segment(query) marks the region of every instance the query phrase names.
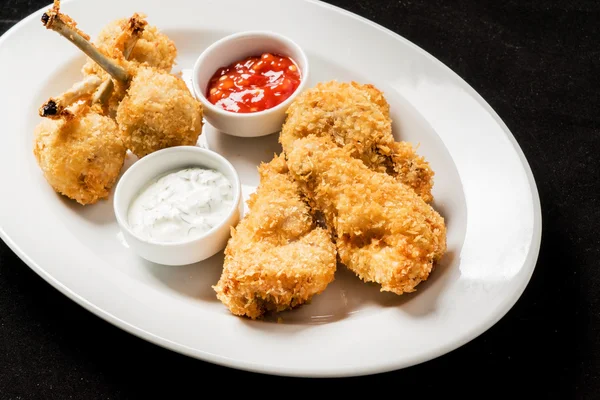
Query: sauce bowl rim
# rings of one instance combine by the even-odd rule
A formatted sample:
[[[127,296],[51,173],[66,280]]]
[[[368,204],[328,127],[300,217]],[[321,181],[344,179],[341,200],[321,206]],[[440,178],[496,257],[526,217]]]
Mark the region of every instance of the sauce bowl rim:
[[[238,174],[235,168],[230,161],[220,154],[214,151],[193,145],[184,145],[161,149],[154,152],[134,162],[121,177],[116,187],[113,202],[114,213],[119,226],[138,241],[154,246],[169,247],[175,247],[188,245],[195,242],[200,242],[218,232],[234,215],[239,207],[242,197],[241,182]],[[127,214],[133,200],[146,185],[152,180],[163,174],[171,172],[175,172],[179,169],[196,166],[201,166],[201,160],[211,158],[221,165],[217,170],[222,173],[224,168],[230,170],[234,182],[231,182],[234,196],[230,209],[226,216],[220,222],[204,233],[199,236],[184,240],[173,242],[165,242],[148,239],[142,237],[131,229],[127,220]],[[169,157],[176,158],[177,154],[183,152],[191,152],[200,155],[198,163],[191,163],[186,167],[165,169],[144,182],[138,191],[136,191],[131,200],[126,203],[121,201],[122,189],[127,183],[127,179],[133,174],[132,170],[143,168],[148,164],[153,162],[159,157]]]
[[[280,112],[282,108],[287,108],[293,101],[304,89],[307,83],[310,68],[308,58],[301,46],[288,37],[276,32],[267,30],[249,30],[235,33],[224,37],[214,42],[202,51],[195,63],[192,71],[192,84],[194,92],[196,96],[202,104],[212,112],[221,116],[238,119],[258,117]],[[225,110],[212,104],[207,98],[204,92],[198,82],[198,77],[200,70],[208,55],[219,50],[218,48],[232,41],[250,37],[263,37],[275,40],[295,49],[300,56],[301,60],[294,59],[288,54],[283,55],[292,58],[300,72],[300,82],[298,86],[291,94],[288,98],[281,103],[271,108],[255,112],[245,113],[237,113]]]

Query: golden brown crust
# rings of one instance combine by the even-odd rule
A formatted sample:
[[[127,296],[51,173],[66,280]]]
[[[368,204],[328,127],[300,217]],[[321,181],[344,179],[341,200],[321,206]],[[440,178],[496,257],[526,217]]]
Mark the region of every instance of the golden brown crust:
[[[248,202],[250,210],[234,230],[225,251],[225,261],[221,278],[214,288],[219,298],[233,314],[256,319],[271,311],[282,311],[296,307],[307,302],[315,295],[320,294],[334,278],[336,267],[335,249],[328,232],[315,226],[310,210],[300,197],[298,185],[289,177],[283,156],[276,156],[270,163],[261,165],[259,169],[261,180],[259,186]]]
[[[313,186],[319,178],[309,170],[307,176],[293,178],[283,156],[275,157],[271,162],[260,166],[261,184],[248,202],[251,211],[233,231],[225,253],[225,266],[221,278],[215,287],[218,297],[234,314],[257,318],[269,311],[280,311],[297,306],[324,289],[334,276],[336,245],[341,259],[364,280],[380,282],[382,289],[400,293],[412,291],[420,281],[427,279],[433,264],[445,250],[445,229],[442,218],[424,202],[431,201],[432,172],[426,161],[416,154],[409,143],[395,142],[391,133],[389,106],[382,93],[371,85],[332,82],[322,83],[302,94],[290,107],[280,138],[285,152],[297,155],[305,137],[321,138],[323,148],[332,147],[331,158],[337,158],[338,173],[346,167],[345,162],[352,159],[351,168],[360,165],[367,181],[371,175],[385,176],[382,195],[412,201],[415,205],[413,223],[425,212],[433,222],[423,224],[422,229],[427,235],[417,237],[398,228],[398,224],[385,220],[410,211],[397,207],[385,215],[379,215],[379,226],[389,225],[389,232],[369,225],[377,214],[366,202],[353,203],[354,192],[370,193],[371,188],[364,182],[355,186],[347,175],[339,174],[335,184],[346,192],[348,198],[328,201],[328,193],[316,197]],[[317,210],[323,212],[330,230],[338,235],[335,245],[330,234],[316,226],[313,214]],[[307,162],[310,168],[314,167],[304,152],[299,158]],[[301,185],[304,192],[303,198],[299,195]],[[309,201],[314,210],[306,205]]]
[[[282,128],[280,139],[284,151],[288,153],[293,149],[295,140],[311,135],[329,137],[337,146],[346,147],[350,150],[353,157],[360,159],[371,168],[385,171],[386,158],[378,152],[377,145],[381,143],[390,143],[394,141],[391,132],[391,121],[381,110],[378,105],[374,103],[360,90],[350,84],[331,81],[318,84],[314,87],[302,93],[288,108],[286,121]]]
[[[418,155],[412,145],[407,142],[394,142],[390,147],[390,152],[392,161],[393,171],[390,175],[395,176],[398,181],[407,185],[413,189],[425,201],[429,203],[433,201],[432,189],[433,185],[434,172],[423,156]]]
[[[177,55],[177,49],[173,41],[166,35],[160,32],[157,27],[148,25],[144,14],[136,13],[131,17],[115,20],[107,24],[99,33],[94,43],[95,47],[103,54],[126,68],[131,74],[135,74],[137,68],[141,66],[152,67],[165,72],[170,72],[175,63]],[[111,116],[115,116],[119,104],[126,95],[127,87],[115,81],[115,90],[108,102],[108,111]],[[86,62],[82,69],[83,75],[96,75],[104,79],[111,79],[110,75],[88,57]],[[126,45],[134,35],[138,37],[132,50],[127,60],[124,55]]]
[[[148,67],[142,67],[137,70],[125,97],[119,105],[116,118],[120,128],[123,140],[127,148],[140,158],[155,151],[169,147],[183,145],[195,145],[202,130],[202,104],[193,97],[183,80],[173,75]]]
[[[417,285],[428,278],[434,264],[446,251],[446,231],[443,218],[428,204],[409,187],[386,174],[372,171],[359,160],[353,158],[351,149],[336,147],[329,138],[312,136],[296,141],[288,157],[288,168],[304,192],[324,214],[328,225],[336,233],[336,244],[340,261],[364,280],[381,284],[382,291],[389,291],[399,294],[414,291]]]
[[[417,155],[411,144],[406,142],[396,142],[392,134],[392,126],[389,114],[389,105],[380,91],[372,85],[364,84],[329,81],[320,83],[300,94],[288,109],[286,121],[282,128],[280,141],[286,154],[293,148],[295,140],[312,135],[320,137],[328,137],[338,146],[347,148],[351,156],[360,160],[373,171],[388,173],[411,187],[428,202],[432,200],[431,190],[433,183],[433,172],[428,164],[421,156]]]
[[[121,171],[126,154],[126,150],[119,136],[117,125],[113,120],[93,112],[86,106],[80,106],[73,111],[74,117],[68,121],[60,120],[43,119],[35,129],[34,150],[35,157],[46,179],[55,191],[75,200],[82,205],[95,203],[99,200],[107,198]]]
[[[144,25],[142,34],[136,43],[128,60],[143,66],[154,67],[169,73],[175,63],[177,55],[177,49],[173,41],[166,35],[160,32],[157,27],[150,25]],[[110,57],[118,57],[114,50],[119,48],[122,52],[123,38],[123,32],[131,28],[132,18],[136,24],[135,28],[145,16],[141,14],[136,14],[131,18],[126,18],[115,20],[106,25],[98,34],[94,43],[97,48],[106,55]],[[103,75],[104,71],[93,61],[88,59],[83,68],[83,74],[99,74]]]
[[[382,92],[375,87],[374,85],[370,84],[361,84],[357,82],[353,81],[349,83],[355,88],[363,92],[363,93],[368,99],[371,102],[378,106],[385,118],[389,118],[389,105]]]

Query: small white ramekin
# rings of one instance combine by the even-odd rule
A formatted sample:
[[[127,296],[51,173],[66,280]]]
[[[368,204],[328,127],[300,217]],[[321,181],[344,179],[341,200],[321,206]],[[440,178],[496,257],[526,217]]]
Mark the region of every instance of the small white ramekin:
[[[240,180],[236,171],[229,161],[217,153],[212,151],[193,146],[178,146],[157,151],[135,162],[121,177],[115,189],[114,204],[114,210],[116,218],[127,244],[140,256],[145,259],[157,263],[167,265],[182,265],[194,263],[212,256],[224,248],[230,236],[230,228],[238,223],[243,212],[243,205]],[[201,236],[186,241],[169,243],[159,242],[145,239],[136,234],[130,227],[128,221],[128,211],[131,203],[143,188],[153,179],[168,172],[175,171],[188,167],[200,167],[216,169],[225,175],[232,183],[234,199],[230,212],[223,221]]]
[[[248,31],[234,34],[220,39],[203,51],[193,67],[192,82],[194,93],[203,106],[204,116],[208,122],[219,131],[235,136],[246,137],[255,137],[264,136],[279,131],[285,119],[287,108],[297,95],[303,91],[309,76],[309,63],[304,51],[292,40],[279,34],[265,31]],[[289,57],[296,63],[300,71],[301,77],[299,86],[289,98],[273,108],[253,113],[237,113],[224,110],[212,104],[206,97],[206,92],[210,79],[218,69],[250,56],[259,56],[267,51]]]

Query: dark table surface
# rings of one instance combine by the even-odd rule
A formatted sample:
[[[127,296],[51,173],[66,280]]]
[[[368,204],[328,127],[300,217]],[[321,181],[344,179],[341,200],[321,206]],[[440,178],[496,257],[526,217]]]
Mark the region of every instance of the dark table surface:
[[[360,385],[377,393],[384,388],[399,396],[435,396],[453,393],[484,398],[504,393],[517,398],[528,392],[538,398],[600,398],[600,235],[598,231],[600,212],[600,84],[600,1],[477,0],[335,0],[330,2],[370,19],[393,30],[428,51],[460,75],[486,99],[510,128],[531,164],[541,197],[543,220],[542,248],[534,275],[522,298],[502,320],[475,340],[442,357],[407,369],[368,377],[331,380],[300,380],[247,373],[187,358],[141,340],[97,318],[49,286],[0,241],[0,399],[64,399],[68,398],[115,399],[164,395],[172,398],[203,395],[206,388],[218,387],[225,394],[236,388],[265,395],[284,395],[296,385],[309,397],[319,389],[332,386],[337,390],[353,390]],[[49,0],[5,0],[0,3],[0,34],[30,13],[46,5]],[[217,376],[232,384],[209,385]]]

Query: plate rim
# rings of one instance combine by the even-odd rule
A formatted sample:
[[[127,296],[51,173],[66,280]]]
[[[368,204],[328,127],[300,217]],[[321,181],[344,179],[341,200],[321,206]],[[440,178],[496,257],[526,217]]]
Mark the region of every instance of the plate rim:
[[[536,269],[541,245],[543,224],[539,192],[532,169],[522,149],[509,128],[487,101],[464,79],[444,63],[422,48],[399,34],[367,18],[337,6],[317,0],[295,0],[299,2],[310,3],[331,10],[366,24],[402,42],[450,73],[454,78],[458,78],[471,98],[475,99],[478,105],[484,108],[500,127],[516,153],[527,178],[532,203],[533,221],[531,245],[523,266],[527,267],[527,273],[512,297],[506,299],[498,309],[497,313],[478,324],[477,328],[465,334],[461,338],[441,348],[424,352],[408,361],[395,359],[372,367],[355,370],[338,369],[313,373],[306,373],[293,368],[279,369],[269,364],[263,364],[231,359],[202,350],[194,349],[182,344],[176,343],[129,323],[92,303],[63,284],[32,260],[12,239],[0,225],[0,237],[13,252],[32,270],[54,288],[83,308],[105,321],[128,333],[159,346],[186,356],[230,368],[271,375],[305,377],[338,377],[361,376],[382,373],[417,365],[452,352],[470,342],[487,331],[502,319],[514,306],[522,296]],[[27,16],[7,30],[0,38],[1,47],[20,27],[39,15],[49,7],[45,6]],[[65,0],[64,4],[83,0]],[[202,357],[197,356],[202,352]]]

